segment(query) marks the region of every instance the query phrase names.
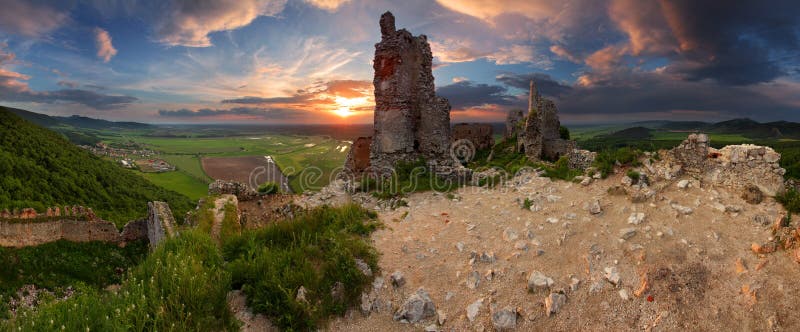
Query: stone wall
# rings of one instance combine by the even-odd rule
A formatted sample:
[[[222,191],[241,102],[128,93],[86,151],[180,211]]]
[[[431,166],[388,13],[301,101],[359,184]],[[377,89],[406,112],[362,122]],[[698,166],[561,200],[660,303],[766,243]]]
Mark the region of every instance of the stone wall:
[[[520,124],[524,119],[524,114],[523,110],[516,109],[518,110],[512,110],[508,111],[505,124],[506,124],[506,130],[504,134],[504,139],[509,139],[519,134],[520,128]]]
[[[569,155],[569,167],[573,169],[577,169],[584,170],[592,166],[593,163],[598,153],[581,149],[573,149]]]
[[[545,139],[542,146],[542,157],[551,160],[558,160],[562,156],[567,156],[571,153],[577,148],[577,144],[575,141],[559,139]]]
[[[229,194],[237,196],[237,199],[241,201],[247,201],[253,199],[257,196],[257,192],[246,184],[239,182],[231,181],[217,180],[209,184],[208,195],[220,195]]]
[[[492,147],[494,144],[493,130],[491,124],[484,124],[474,123],[470,124],[462,123],[453,126],[452,131],[452,138],[454,142],[461,139],[466,139],[473,143],[476,149],[480,150],[484,150]]]
[[[529,106],[529,112],[525,120],[525,125],[523,131],[518,135],[517,148],[517,152],[525,154],[531,161],[538,161],[543,159],[556,160],[561,156],[569,155],[577,146],[575,141],[561,139],[560,134],[560,124],[557,107],[553,101],[542,97],[538,92],[534,82],[530,81]]]
[[[122,232],[118,232],[115,224],[98,218],[91,209],[79,206],[60,208],[48,208],[46,213],[38,213],[32,209],[25,209],[13,212],[5,210],[0,214],[0,247],[18,247],[33,246],[55,241],[62,240],[77,242],[102,241],[107,242],[122,243],[151,238],[148,233],[161,234],[152,237],[157,240],[163,239],[168,234],[172,235],[174,227],[174,220],[168,206],[162,202],[152,202],[147,205],[157,207],[156,220],[164,221],[169,219],[169,225],[164,226],[164,222],[154,223],[159,229],[151,227],[148,219],[143,219],[132,221],[125,225]],[[151,245],[155,246],[156,242],[151,241]]]
[[[344,168],[354,174],[359,174],[365,171],[370,165],[370,149],[372,142],[372,137],[358,137],[352,144],[346,158]]]
[[[101,241],[108,242],[120,242],[121,238],[114,223],[106,221],[84,221],[64,219],[46,221],[36,220],[31,220],[23,222],[8,220],[0,220],[0,247],[18,247],[33,246],[60,240],[78,242]],[[131,237],[128,241],[136,240],[145,238],[140,236],[136,238]]]
[[[661,151],[660,156],[660,161],[651,163],[646,159],[644,165],[652,177],[656,179],[672,179],[683,174],[689,175],[707,184],[724,186],[738,190],[744,190],[751,186],[757,187],[766,195],[773,196],[784,190],[784,178],[785,171],[779,164],[781,155],[769,147],[752,145],[729,145],[718,150],[710,147],[710,138],[704,134],[691,134],[681,144],[668,151]]]
[[[437,160],[441,163],[449,161],[450,127],[450,106],[447,100],[435,95],[434,79],[432,73],[432,54],[425,35],[414,36],[405,29],[396,30],[394,16],[389,12],[385,12],[380,18],[381,41],[375,45],[375,55],[373,63],[375,103],[373,141],[371,145],[370,164],[378,169],[391,168],[400,160],[413,160],[420,157]]]
[[[166,202],[148,202],[147,236],[152,247],[157,246],[163,239],[174,237],[175,222],[171,210]]]

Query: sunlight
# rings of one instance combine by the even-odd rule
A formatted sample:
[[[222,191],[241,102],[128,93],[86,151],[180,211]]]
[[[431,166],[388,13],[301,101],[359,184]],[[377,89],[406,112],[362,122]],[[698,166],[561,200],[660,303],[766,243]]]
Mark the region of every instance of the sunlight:
[[[351,108],[355,107],[366,106],[367,104],[367,97],[351,98],[347,98],[338,96],[334,99],[339,107],[332,112],[340,117],[345,118],[354,114]]]

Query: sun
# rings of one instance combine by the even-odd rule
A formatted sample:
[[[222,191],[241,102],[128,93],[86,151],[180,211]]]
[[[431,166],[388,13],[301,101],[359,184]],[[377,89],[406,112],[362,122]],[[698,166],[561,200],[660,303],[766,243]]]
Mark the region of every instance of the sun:
[[[338,107],[338,108],[332,111],[335,114],[340,117],[345,118],[350,116],[354,114],[351,108],[362,106],[367,106],[368,102],[366,97],[354,98],[347,98],[338,96],[334,99]]]

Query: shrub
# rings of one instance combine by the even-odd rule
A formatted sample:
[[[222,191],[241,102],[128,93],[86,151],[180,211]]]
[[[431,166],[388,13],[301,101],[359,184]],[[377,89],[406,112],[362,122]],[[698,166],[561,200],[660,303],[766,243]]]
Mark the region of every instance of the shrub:
[[[544,176],[564,180],[571,181],[577,176],[583,173],[579,170],[569,168],[569,160],[567,156],[562,156],[555,163],[552,167],[544,165],[543,167],[545,171]]]
[[[592,165],[600,172],[603,179],[613,172],[614,167],[618,162],[620,165],[635,166],[639,166],[640,164],[638,160],[642,153],[641,151],[633,149],[629,147],[625,147],[614,150],[605,150],[598,153]]]
[[[791,188],[783,193],[777,195],[776,200],[782,204],[787,211],[791,214],[800,212],[800,193],[795,188]]]
[[[533,204],[533,201],[529,198],[526,197],[523,203],[523,207],[522,208],[529,211]]]
[[[626,174],[628,177],[632,179],[634,184],[638,183],[640,179],[641,175],[640,173],[634,170],[628,170]]]
[[[80,243],[61,240],[36,246],[20,248],[0,248],[0,303],[6,303],[8,298],[24,285],[30,284],[53,291],[58,292],[63,288],[81,283],[88,287],[101,288],[111,284],[121,282],[123,275],[117,272],[118,269],[126,270],[143,260],[148,251],[148,244],[144,241],[137,241],[129,243],[123,249],[114,243],[96,242],[90,242]],[[0,317],[6,314],[6,310],[1,310]]]
[[[559,129],[559,135],[561,139],[569,140],[570,138],[570,133],[568,128],[564,126],[560,126]]]
[[[287,330],[314,330],[332,314],[343,314],[347,308],[357,304],[363,290],[370,284],[372,277],[365,276],[358,268],[354,259],[361,259],[369,265],[375,275],[378,271],[377,253],[365,237],[379,227],[375,214],[355,205],[348,205],[340,208],[323,207],[306,212],[291,220],[279,222],[258,230],[245,232],[240,236],[231,238],[223,246],[223,251],[233,278],[233,286],[241,289],[248,297],[248,304],[255,311],[271,317],[273,323]],[[334,297],[330,291],[338,283],[343,284],[343,293],[341,298]],[[301,285],[307,290],[306,301],[297,301],[296,294]]]
[[[267,195],[275,194],[280,192],[280,187],[277,183],[273,182],[265,182],[265,183],[259,186],[258,189],[258,193],[262,194]]]
[[[237,330],[238,325],[227,306],[226,296],[230,288],[230,276],[222,267],[223,262],[218,250],[207,234],[194,230],[182,232],[180,236],[163,242],[145,261],[130,272],[117,293],[100,292],[93,288],[79,286],[78,294],[69,300],[47,304],[36,309],[23,311],[17,318],[6,323],[6,328],[14,330],[45,330],[92,331],[165,330],[205,331]]]

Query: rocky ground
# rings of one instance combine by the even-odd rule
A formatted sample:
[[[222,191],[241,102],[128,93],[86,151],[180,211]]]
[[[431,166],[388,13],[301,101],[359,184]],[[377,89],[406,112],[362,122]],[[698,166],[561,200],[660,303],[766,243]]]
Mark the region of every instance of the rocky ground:
[[[522,330],[795,330],[800,328],[800,318],[797,314],[800,268],[790,252],[782,251],[760,256],[751,251],[751,244],[767,242],[773,222],[786,212],[771,197],[756,205],[746,203],[738,192],[704,186],[692,179],[680,178],[661,184],[656,194],[641,203],[632,203],[628,195],[610,195],[607,190],[622,183],[623,173],[585,185],[528,175],[494,189],[464,187],[452,194],[418,193],[407,196],[408,207],[382,210],[379,214],[386,227],[372,234],[375,247],[379,249],[381,273],[371,292],[363,297],[363,307],[331,322],[328,328],[335,331],[484,330],[503,328]],[[304,198],[298,204],[310,204],[314,199]],[[337,192],[322,193],[341,200]],[[526,197],[530,200],[530,209],[523,208]]]

